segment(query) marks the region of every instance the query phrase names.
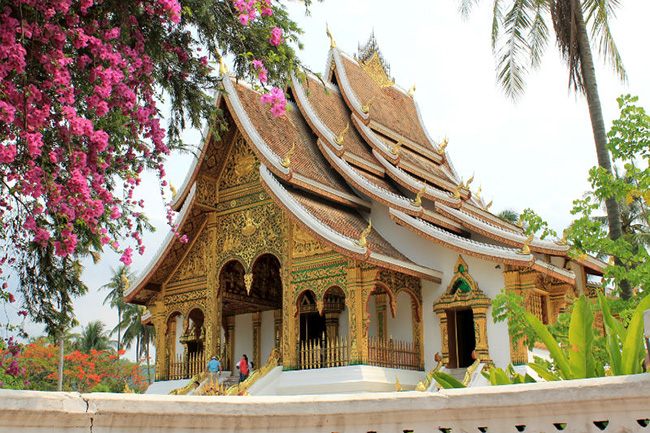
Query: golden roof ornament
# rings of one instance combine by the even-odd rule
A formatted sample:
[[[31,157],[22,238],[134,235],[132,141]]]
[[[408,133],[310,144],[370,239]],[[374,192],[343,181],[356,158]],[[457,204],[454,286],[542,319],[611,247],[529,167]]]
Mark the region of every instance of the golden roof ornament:
[[[446,147],[447,147],[448,143],[448,139],[449,138],[445,137],[439,147],[438,152],[439,155],[444,155]]]
[[[223,58],[220,54],[219,56],[219,60],[220,66],[219,71],[220,75],[226,75],[228,72],[227,68],[223,60]]]
[[[330,40],[330,48],[333,49],[337,48],[337,46],[331,33],[327,24],[326,25],[326,33]]]
[[[524,214],[520,215],[518,220],[516,224],[519,228],[523,228],[523,215]]]
[[[422,196],[424,193],[426,189],[426,184],[425,182],[422,188],[417,194],[415,198],[412,202],[413,205],[417,207],[421,206],[422,202]]]
[[[464,188],[469,190],[470,183],[471,184],[474,180],[475,176],[474,173],[471,177],[466,183]]]
[[[294,141],[291,148],[287,153],[284,158],[281,162],[281,165],[286,168],[289,168],[291,164],[290,157],[294,154],[295,150],[295,141]]]
[[[562,238],[558,241],[555,242],[555,244],[565,246],[563,245],[567,245],[567,234],[565,229],[563,232]]]
[[[404,142],[400,139],[394,146],[390,148],[390,153],[393,155],[398,155],[400,150],[400,147],[403,143]]]
[[[334,138],[335,143],[339,145],[343,145],[344,141],[344,135],[348,132],[350,125],[349,121],[343,131],[339,134],[339,136]]]
[[[362,106],[361,110],[364,114],[368,114],[369,112],[370,106],[374,103],[375,99],[375,96],[373,96],[366,104]]]
[[[172,194],[172,199],[174,199],[176,197],[177,193],[177,191],[175,187],[170,183],[169,182],[169,186]]]
[[[413,98],[415,90],[416,90],[416,86],[414,83],[413,86],[407,91],[409,92],[407,92],[410,97]]]
[[[462,180],[457,186],[453,193],[453,198],[456,199],[460,199],[461,195],[460,194],[460,190],[463,185]]]
[[[476,197],[480,199],[481,197],[482,185],[479,185],[479,187],[477,191],[476,192]]]
[[[369,223],[367,227],[363,230],[357,243],[358,247],[365,248],[367,245],[367,237],[369,234],[372,228],[372,223],[370,217],[369,219]]]
[[[533,239],[533,234],[530,234],[526,239],[522,247],[522,250],[517,252],[519,254],[524,255],[528,255],[531,253],[530,248],[529,246]]]
[[[484,210],[487,211],[488,211],[492,204],[493,204],[493,200],[491,201],[485,206]]]

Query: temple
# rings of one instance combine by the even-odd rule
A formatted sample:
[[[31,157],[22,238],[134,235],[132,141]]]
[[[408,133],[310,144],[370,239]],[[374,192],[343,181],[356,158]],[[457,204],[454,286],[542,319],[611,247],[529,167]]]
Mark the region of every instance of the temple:
[[[554,321],[570,299],[589,290],[588,275],[601,275],[605,264],[591,257],[569,258],[567,245],[559,240],[542,240],[526,236],[523,228],[494,216],[478,192],[456,172],[446,150],[447,140],[436,141],[428,135],[414,99],[414,88],[407,91],[395,84],[373,38],[353,57],[339,50],[332,39],[324,77],[308,75],[303,79],[294,78],[287,90],[290,111],[276,119],[260,101],[260,94],[250,86],[223,74],[225,90],[217,99],[230,127],[225,133],[208,135],[172,205],[178,212],[178,233],[187,236],[187,243],[170,234],[138,281],[124,294],[127,302],[148,306],[147,320],[156,330],[156,379],[181,379],[203,369],[208,358],[216,354],[230,372],[243,352],[260,367],[275,347],[284,370],[325,369],[344,366],[373,366],[424,373],[435,365],[434,356],[439,352],[447,369],[466,368],[477,358],[489,365],[523,364],[529,359],[525,347],[511,345],[506,324],[492,322],[490,301],[503,290],[524,295],[527,309],[547,324]]]

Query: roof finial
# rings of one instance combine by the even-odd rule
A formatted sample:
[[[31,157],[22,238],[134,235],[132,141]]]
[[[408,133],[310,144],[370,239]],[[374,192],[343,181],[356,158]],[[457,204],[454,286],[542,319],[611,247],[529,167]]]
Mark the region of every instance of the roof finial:
[[[482,185],[479,185],[479,187],[477,191],[476,192],[476,197],[480,199],[481,197]]]
[[[373,103],[375,100],[375,96],[373,96],[363,107],[362,105],[361,111],[365,114],[367,114],[369,111],[370,107]]]
[[[521,251],[516,253],[526,255],[530,254],[530,248],[529,246],[533,239],[533,234],[530,234],[526,240],[525,240]]]
[[[400,139],[394,146],[389,149],[391,150],[389,150],[392,155],[398,155],[400,150],[400,147],[403,143],[404,142]]]
[[[220,75],[226,75],[228,71],[226,66],[223,60],[223,58],[219,53],[219,60],[220,66],[219,71]]]
[[[326,33],[327,35],[330,39],[330,48],[332,49],[337,48],[337,46],[331,33],[327,24],[326,25]]]
[[[469,187],[472,182],[473,182],[475,176],[474,172],[470,179],[466,182],[464,188],[469,190]]]
[[[350,125],[349,121],[343,131],[339,134],[339,136],[334,138],[335,143],[339,145],[343,145],[344,141],[344,135],[348,132]]]
[[[422,195],[423,195],[425,191],[427,186],[425,182],[422,188],[417,194],[415,198],[412,202],[413,205],[417,207],[421,206],[422,202]]]
[[[294,154],[296,145],[294,140],[292,147],[285,156],[285,158],[281,161],[281,165],[286,168],[289,168],[291,164],[290,157]]]
[[[407,92],[409,96],[413,98],[415,90],[416,90],[416,87],[415,82],[412,87],[407,91],[409,92]]]
[[[357,243],[357,245],[363,248],[367,247],[367,237],[369,234],[372,228],[372,222],[370,217],[369,219],[369,223],[367,227],[363,230]]]
[[[488,211],[492,204],[493,204],[493,200],[491,201],[485,206],[484,210],[487,211]]]
[[[462,180],[457,186],[454,191],[453,196],[454,199],[461,199],[460,190],[463,186]]]
[[[438,154],[443,155],[444,155],[446,147],[447,147],[448,143],[448,139],[445,135],[445,137],[441,143],[438,150]]]

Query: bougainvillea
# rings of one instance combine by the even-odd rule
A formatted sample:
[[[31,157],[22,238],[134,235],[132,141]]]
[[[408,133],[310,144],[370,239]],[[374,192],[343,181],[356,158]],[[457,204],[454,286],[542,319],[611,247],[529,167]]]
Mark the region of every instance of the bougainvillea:
[[[286,101],[278,89],[298,63],[286,40],[295,41],[299,31],[280,4],[271,4],[270,0],[203,1],[195,0],[145,0],[126,2],[119,0],[0,0],[0,242],[5,252],[1,260],[17,269],[27,309],[36,321],[45,323],[50,330],[60,327],[71,314],[71,298],[87,290],[80,279],[79,258],[110,248],[120,253],[122,263],[131,264],[133,252],[144,253],[141,232],[149,227],[141,201],[133,197],[145,168],[157,171],[162,188],[166,186],[164,162],[171,149],[184,148],[180,136],[188,121],[193,128],[208,120],[215,134],[224,126],[209,94],[220,89],[220,77],[211,70],[210,61],[232,54],[235,75],[256,80],[262,92],[270,92],[273,115],[283,115]],[[163,122],[162,99],[171,107]],[[172,227],[173,212],[167,214]]]

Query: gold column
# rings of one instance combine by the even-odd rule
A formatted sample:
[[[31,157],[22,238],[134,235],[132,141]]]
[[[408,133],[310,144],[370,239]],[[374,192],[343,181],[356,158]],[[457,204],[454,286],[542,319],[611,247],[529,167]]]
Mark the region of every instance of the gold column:
[[[279,350],[281,350],[282,344],[282,334],[283,330],[282,325],[283,322],[282,317],[282,310],[281,309],[277,310],[274,310],[274,347]]]
[[[164,372],[168,370],[166,356],[167,351],[165,333],[165,326],[166,328],[164,312],[160,312],[152,316],[152,321],[154,325],[155,333],[156,361],[155,364],[157,369],[155,369],[158,380],[164,380]]]
[[[369,316],[366,308],[368,299],[376,284],[375,280],[378,271],[377,267],[365,268],[356,260],[350,259],[348,262],[347,275],[349,299],[346,296],[346,305],[350,314],[349,326],[350,346],[350,363],[367,363],[369,358],[368,347],[368,334]]]
[[[260,359],[261,347],[261,323],[262,319],[261,312],[256,312],[252,314],[253,332],[253,350],[252,359],[254,364],[257,368],[261,367]]]
[[[207,357],[216,356],[220,359],[222,352],[222,344],[221,340],[222,320],[223,292],[220,288],[219,276],[221,269],[217,269],[217,248],[216,241],[217,235],[216,220],[216,216],[213,212],[209,217],[206,229],[208,232],[209,245],[207,257],[207,283],[206,322],[205,326],[206,332],[206,339],[205,344]]]
[[[434,308],[434,312],[438,315],[440,321],[440,325],[442,341],[442,350],[443,362],[446,366],[449,362],[449,342],[448,327],[446,310],[442,309],[438,310]]]
[[[381,340],[385,339],[387,334],[387,316],[386,318],[387,310],[387,294],[379,294],[374,296],[375,302],[375,307],[377,316],[378,328],[378,333],[377,337]]]
[[[235,373],[235,364],[236,364],[234,356],[235,342],[235,316],[228,316],[226,319],[226,339],[227,341],[226,356],[227,363],[233,376]]]
[[[412,306],[412,324],[413,342],[415,347],[418,352],[419,362],[419,368],[424,370],[424,346],[422,341],[423,337],[422,309],[422,300],[420,299],[416,300],[411,298]],[[420,315],[417,314],[419,309]]]
[[[487,342],[487,337],[486,333],[487,329],[487,319],[486,314],[488,307],[487,305],[479,305],[472,307],[475,335],[475,353],[479,360],[489,366],[495,365],[494,364],[489,355],[489,348]]]

